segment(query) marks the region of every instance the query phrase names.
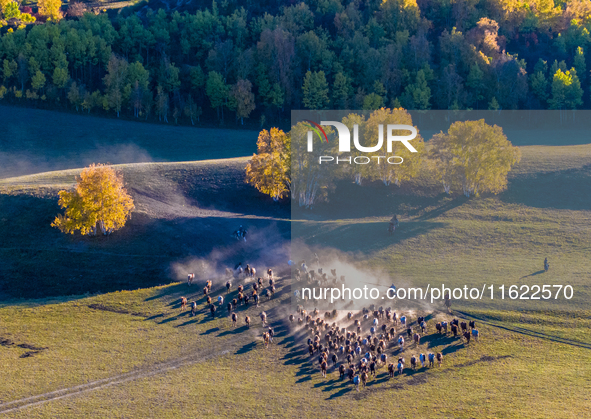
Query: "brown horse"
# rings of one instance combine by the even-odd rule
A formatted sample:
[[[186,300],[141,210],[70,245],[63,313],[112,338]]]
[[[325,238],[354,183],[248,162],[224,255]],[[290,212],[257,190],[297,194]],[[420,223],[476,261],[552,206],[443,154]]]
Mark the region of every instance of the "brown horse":
[[[367,381],[369,377],[367,373],[365,372],[364,371],[361,375],[361,381],[363,385],[364,389],[366,387]]]

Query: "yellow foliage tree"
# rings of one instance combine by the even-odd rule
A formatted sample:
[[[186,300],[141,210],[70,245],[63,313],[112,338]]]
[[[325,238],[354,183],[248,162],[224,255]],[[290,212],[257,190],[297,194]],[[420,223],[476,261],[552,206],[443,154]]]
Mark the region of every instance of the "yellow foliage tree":
[[[393,158],[392,162],[397,164],[391,164],[383,160],[379,164],[371,165],[370,177],[374,180],[380,180],[387,186],[393,182],[399,186],[402,181],[408,180],[416,176],[419,172],[422,160],[422,155],[425,147],[424,142],[421,136],[417,133],[417,137],[411,140],[411,144],[418,151],[412,154],[402,142],[398,141],[393,142],[392,152],[392,156],[397,156],[403,159],[402,161]],[[404,108],[395,108],[391,110],[386,108],[382,108],[373,112],[365,123],[365,137],[376,141],[379,135],[380,124],[383,130],[384,144],[386,144],[387,130],[387,125],[408,125],[413,126],[411,115]],[[410,131],[396,130],[392,134],[402,136],[410,134]],[[380,150],[370,154],[374,156],[384,155],[384,150]],[[385,158],[391,158],[388,153]]]
[[[257,152],[249,163],[246,168],[246,181],[262,193],[269,195],[276,201],[289,195],[291,184],[291,177],[290,179],[291,164],[290,136],[277,128],[271,128],[271,131],[264,130],[260,132],[257,142]]]
[[[513,166],[520,161],[520,149],[513,146],[504,134],[501,127],[489,125],[483,119],[476,121],[454,122],[446,134],[442,132],[433,136],[430,142],[432,155],[436,159],[438,171],[444,186],[445,193],[449,193],[461,187],[465,196],[477,195],[481,193],[488,192],[496,194],[506,189],[507,185],[507,175]]]
[[[97,231],[101,231],[104,235],[108,235],[124,226],[134,207],[133,200],[124,187],[122,175],[106,165],[94,164],[83,170],[77,178],[77,183],[73,190],[63,190],[59,192],[59,205],[66,210],[65,215],[58,215],[51,225],[58,228],[61,232],[72,234],[77,231],[84,235],[97,235]]]
[[[51,20],[56,22],[60,20],[63,16],[60,10],[62,5],[62,0],[39,0],[38,3],[39,10],[39,14],[46,17]]]

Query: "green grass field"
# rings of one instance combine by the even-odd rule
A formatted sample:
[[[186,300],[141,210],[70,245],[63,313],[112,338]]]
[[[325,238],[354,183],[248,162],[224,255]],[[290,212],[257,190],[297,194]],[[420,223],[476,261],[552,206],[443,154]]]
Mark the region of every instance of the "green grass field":
[[[95,116],[0,105],[0,119],[3,125],[0,135],[0,179],[34,173],[78,168],[94,163],[108,163],[115,164],[141,162],[195,161],[200,160],[232,158],[252,155],[256,150],[258,131],[234,129],[239,127],[228,122],[227,129],[215,128],[203,128],[139,122],[122,119],[94,117]]]
[[[3,299],[0,303],[0,411],[7,417],[242,417],[364,417],[368,416],[466,418],[578,418],[591,416],[591,313],[589,305],[591,191],[589,186],[591,145],[562,147],[532,146],[522,148],[522,161],[511,174],[509,189],[498,196],[477,198],[447,197],[425,178],[399,188],[368,185],[361,189],[341,182],[329,204],[317,207],[314,213],[295,212],[291,223],[288,206],[267,200],[243,184],[244,159],[182,163],[154,163],[122,166],[124,176],[138,208],[127,228],[111,237],[94,239],[62,236],[47,226],[58,210],[55,200],[55,189],[71,183],[76,171],[51,173],[0,180],[0,250]],[[212,321],[199,286],[188,288],[179,272],[197,257],[220,261],[254,260],[259,273],[268,265],[280,270],[286,260],[271,257],[292,234],[302,238],[308,246],[328,247],[367,269],[386,271],[398,283],[420,286],[442,282],[450,286],[486,284],[571,284],[576,292],[572,300],[454,302],[455,316],[476,320],[482,338],[466,346],[460,339],[435,335],[434,322],[449,317],[439,306],[398,305],[413,319],[421,313],[429,316],[429,329],[418,348],[408,343],[403,355],[442,351],[443,367],[423,368],[389,379],[383,366],[359,393],[331,367],[327,379],[321,378],[315,356],[310,359],[305,348],[306,332],[288,324],[290,282],[280,279],[277,296],[258,308],[239,309],[240,325],[233,329],[224,309]],[[247,224],[260,233],[249,247],[231,241],[228,232],[238,224]],[[275,343],[265,350],[258,313],[264,308],[277,333]],[[180,296],[199,301],[197,317],[179,311]],[[394,212],[401,216],[401,227],[392,238],[385,233],[387,221]],[[550,259],[551,271],[540,274],[544,257]],[[215,297],[225,281],[221,276],[214,282]],[[249,331],[242,320],[247,313],[254,321]],[[395,360],[398,351],[392,344],[386,353]],[[342,201],[354,191],[359,198],[353,202]],[[366,202],[378,202],[368,212]],[[423,194],[413,193],[421,183]]]

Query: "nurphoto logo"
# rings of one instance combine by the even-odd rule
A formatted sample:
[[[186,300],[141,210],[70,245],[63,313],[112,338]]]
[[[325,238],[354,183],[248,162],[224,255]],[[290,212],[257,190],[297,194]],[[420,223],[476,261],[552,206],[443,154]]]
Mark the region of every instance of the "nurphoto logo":
[[[328,137],[322,126],[332,126],[336,128],[338,134],[339,144],[339,153],[351,152],[351,134],[350,130],[344,123],[336,121],[322,121],[318,124],[310,120],[304,120],[311,125],[307,135],[307,152],[313,152],[313,143],[314,133],[316,133],[321,141],[328,142]],[[409,125],[389,124],[386,127],[386,147],[387,153],[392,153],[394,141],[400,142],[412,153],[418,153],[410,141],[417,137],[417,129],[413,126]],[[359,155],[354,157],[350,156],[345,158],[332,156],[319,156],[319,164],[333,162],[337,164],[346,162],[360,164],[367,164],[373,161],[379,164],[384,161],[390,164],[402,164],[403,158],[399,156],[374,155],[370,156]],[[374,153],[378,152],[383,148],[384,142],[384,124],[378,125],[378,136],[377,143],[372,146],[362,146],[359,139],[359,128],[358,124],[353,124],[353,143],[357,151],[364,153]],[[394,131],[409,131],[410,135],[394,135]]]

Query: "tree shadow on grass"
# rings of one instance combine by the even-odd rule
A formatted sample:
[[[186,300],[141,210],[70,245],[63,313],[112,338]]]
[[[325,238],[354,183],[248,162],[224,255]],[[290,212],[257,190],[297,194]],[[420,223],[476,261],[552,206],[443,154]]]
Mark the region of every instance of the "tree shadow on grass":
[[[406,240],[426,234],[435,229],[444,227],[444,223],[426,220],[424,221],[407,221],[401,224],[394,234],[390,235],[387,231],[387,222],[351,222],[334,223],[320,227],[316,224],[293,223],[292,237],[299,238],[304,238],[309,246],[321,246],[333,248],[346,252],[357,252],[362,251],[363,254],[369,254],[382,250]]]

